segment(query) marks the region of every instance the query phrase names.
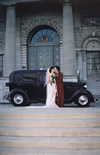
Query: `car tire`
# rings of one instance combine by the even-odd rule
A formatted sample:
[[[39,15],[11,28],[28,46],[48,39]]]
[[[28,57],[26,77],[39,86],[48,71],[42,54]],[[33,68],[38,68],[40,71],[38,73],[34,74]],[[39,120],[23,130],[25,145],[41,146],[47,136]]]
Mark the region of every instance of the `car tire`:
[[[14,106],[25,106],[29,103],[27,103],[27,99],[25,95],[26,94],[20,93],[14,93],[11,98],[11,101]]]
[[[79,94],[81,95],[77,95],[79,96],[77,97],[75,102],[78,106],[83,107],[89,106],[90,103],[88,95],[84,94]]]

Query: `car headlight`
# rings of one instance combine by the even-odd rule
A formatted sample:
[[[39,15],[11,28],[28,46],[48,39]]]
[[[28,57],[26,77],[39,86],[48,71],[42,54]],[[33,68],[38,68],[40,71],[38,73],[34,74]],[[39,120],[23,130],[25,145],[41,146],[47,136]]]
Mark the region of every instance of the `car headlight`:
[[[88,89],[87,88],[87,85],[85,83],[84,88]]]

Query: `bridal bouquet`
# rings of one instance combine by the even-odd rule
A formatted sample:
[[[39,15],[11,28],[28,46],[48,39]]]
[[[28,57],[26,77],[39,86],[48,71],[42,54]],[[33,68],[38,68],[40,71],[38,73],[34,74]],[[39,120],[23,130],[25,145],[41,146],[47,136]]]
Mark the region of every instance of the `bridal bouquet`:
[[[50,84],[53,85],[51,84],[55,83],[56,79],[56,73],[54,72],[51,76]]]

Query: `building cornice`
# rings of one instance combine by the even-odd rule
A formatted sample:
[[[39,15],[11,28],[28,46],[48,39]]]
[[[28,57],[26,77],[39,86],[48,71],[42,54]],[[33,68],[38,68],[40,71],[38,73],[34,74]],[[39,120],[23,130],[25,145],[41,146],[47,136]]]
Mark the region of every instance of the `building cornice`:
[[[48,2],[50,1],[48,0],[0,0],[0,4],[5,5],[11,5],[19,3],[23,3],[34,2]],[[63,0],[51,0],[50,2],[57,2],[58,1],[58,2]]]

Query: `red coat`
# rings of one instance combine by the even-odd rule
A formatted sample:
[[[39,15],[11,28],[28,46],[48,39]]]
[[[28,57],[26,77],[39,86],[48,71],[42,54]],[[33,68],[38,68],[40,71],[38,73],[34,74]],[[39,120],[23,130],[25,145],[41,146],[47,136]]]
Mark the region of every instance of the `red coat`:
[[[57,98],[57,104],[59,107],[63,107],[64,105],[64,92],[63,79],[63,74],[60,72],[58,72],[58,74],[56,78],[57,89],[58,93]]]

